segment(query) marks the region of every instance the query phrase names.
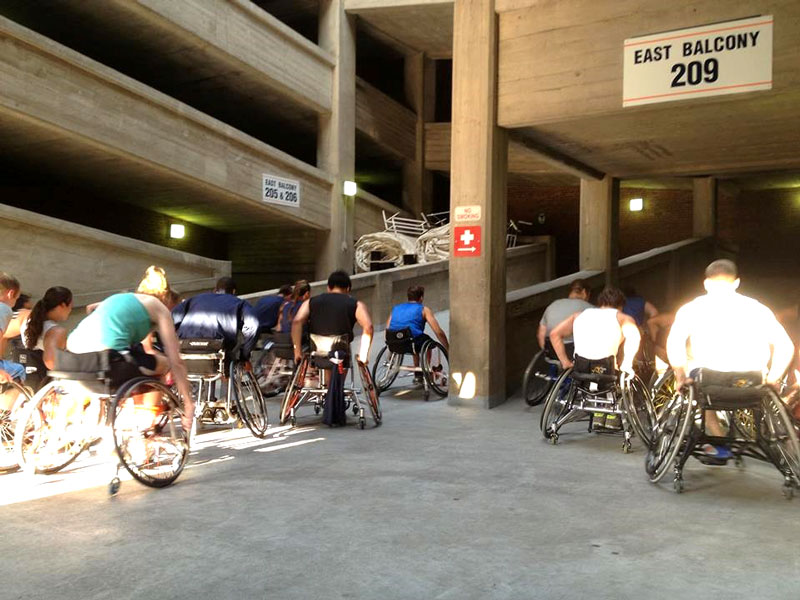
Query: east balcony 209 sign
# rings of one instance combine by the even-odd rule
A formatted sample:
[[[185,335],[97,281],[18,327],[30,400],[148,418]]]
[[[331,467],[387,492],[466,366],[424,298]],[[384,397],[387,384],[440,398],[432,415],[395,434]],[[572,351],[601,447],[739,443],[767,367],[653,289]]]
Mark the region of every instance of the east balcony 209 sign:
[[[624,43],[623,107],[772,89],[773,16],[759,16],[627,39]]]

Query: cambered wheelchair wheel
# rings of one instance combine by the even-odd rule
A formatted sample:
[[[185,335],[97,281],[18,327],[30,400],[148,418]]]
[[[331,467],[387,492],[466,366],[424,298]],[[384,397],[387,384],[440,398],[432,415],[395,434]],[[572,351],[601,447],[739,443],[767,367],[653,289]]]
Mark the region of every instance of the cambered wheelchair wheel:
[[[551,367],[556,367],[545,362],[545,355],[543,351],[539,351],[533,358],[528,365],[524,373],[522,384],[522,389],[525,400],[528,406],[536,406],[545,400],[554,382],[537,374],[544,373],[549,373]]]
[[[13,405],[10,410],[0,410],[0,473],[12,472],[18,469],[18,462],[14,452],[14,434],[18,419],[27,402],[31,399],[31,395],[30,390],[14,381],[2,384],[4,393],[13,388],[17,393],[17,397]]]
[[[189,432],[185,431],[181,424],[182,408],[178,397],[169,387],[157,380],[141,376],[126,383],[117,391],[111,406],[111,425],[115,448],[121,464],[139,482],[149,487],[160,488],[170,485],[179,477],[188,459],[189,453]]]
[[[632,424],[635,432],[646,446],[650,446],[652,439],[652,434],[656,419],[655,412],[652,406],[650,395],[644,384],[638,376],[633,376],[624,386],[622,390],[622,398],[625,411],[628,418]]]
[[[388,346],[384,346],[379,353],[373,368],[372,375],[372,379],[375,385],[377,393],[380,394],[387,390],[395,381],[400,371],[404,355],[390,351]]]
[[[254,436],[261,438],[266,437],[268,424],[267,406],[253,373],[244,362],[236,362],[230,366],[230,375],[233,382],[233,392],[238,415]]]
[[[662,375],[655,380],[651,387],[652,407],[657,417],[667,405],[676,392],[675,387],[675,377],[671,368],[665,371]]]
[[[668,402],[656,420],[653,430],[652,441],[645,459],[645,468],[651,483],[657,483],[668,473],[673,464],[676,457],[683,447],[688,432],[694,418],[694,414],[692,392],[686,399],[682,394],[675,394]]]
[[[430,388],[440,397],[445,397],[448,395],[449,377],[450,376],[448,355],[443,345],[436,341],[432,340],[423,345],[421,352],[420,362],[423,370],[423,375],[427,381]]]
[[[376,387],[373,382],[366,364],[358,361],[362,387],[367,399],[372,416],[376,426],[380,425],[382,421],[382,411],[379,398]]]
[[[256,366],[256,380],[264,398],[271,398],[279,395],[284,392],[287,382],[287,377],[281,373],[281,368],[282,359],[278,358],[272,348],[263,351]]]
[[[290,384],[287,386],[281,406],[280,419],[280,424],[284,425],[290,417],[292,408],[296,406],[300,398],[302,388],[304,384],[309,361],[306,356],[296,368]]]
[[[796,480],[800,478],[800,445],[794,424],[783,402],[774,391],[768,390],[763,406],[761,419],[756,419],[758,423],[758,434],[761,438],[766,448],[770,448],[777,465],[782,465],[789,469]]]
[[[41,474],[53,474],[70,465],[94,441],[91,437],[91,433],[98,433],[98,426],[104,416],[104,404],[96,399],[90,399],[79,393],[70,393],[61,382],[54,381],[45,385],[20,411],[14,435],[14,456],[19,467],[26,471]]]
[[[546,399],[540,421],[540,429],[544,438],[554,443],[558,441],[558,433],[553,430],[553,426],[569,411],[567,396],[570,390],[572,383],[571,377],[572,369],[570,368],[563,371],[552,387]]]

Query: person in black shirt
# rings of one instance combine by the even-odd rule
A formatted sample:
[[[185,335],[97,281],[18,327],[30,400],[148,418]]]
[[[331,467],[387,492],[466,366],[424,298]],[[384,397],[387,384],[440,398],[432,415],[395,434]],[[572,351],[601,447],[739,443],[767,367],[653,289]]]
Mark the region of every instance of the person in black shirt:
[[[359,362],[367,364],[374,329],[366,304],[350,296],[351,284],[350,277],[343,271],[335,271],[328,277],[327,292],[303,302],[295,315],[292,325],[292,337],[295,359],[298,364],[302,359],[302,335],[304,323],[308,322],[310,334],[329,336],[347,336],[350,341],[354,339],[353,328],[357,322],[363,330],[358,358]]]

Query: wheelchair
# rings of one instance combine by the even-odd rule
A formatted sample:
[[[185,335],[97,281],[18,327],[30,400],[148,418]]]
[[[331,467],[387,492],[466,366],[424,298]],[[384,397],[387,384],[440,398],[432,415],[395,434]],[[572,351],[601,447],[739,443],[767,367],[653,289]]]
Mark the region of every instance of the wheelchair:
[[[788,499],[792,498],[800,476],[800,445],[794,423],[781,399],[773,388],[762,384],[763,378],[761,372],[720,372],[700,368],[694,376],[692,383],[674,394],[655,423],[652,444],[645,461],[646,472],[652,484],[661,481],[669,472],[673,472],[673,489],[680,494],[684,489],[683,469],[691,455],[707,464],[720,464],[700,451],[704,444],[723,445],[730,448],[737,466],[743,466],[743,457],[750,457],[772,463],[784,478],[784,494]],[[727,434],[721,437],[711,435],[706,432],[707,411],[714,411],[726,418],[720,420],[722,426],[727,428]]]
[[[261,349],[258,353],[257,358],[253,360],[253,367],[258,384],[264,397],[274,397],[282,394],[290,381],[294,372],[294,357],[291,333],[269,333],[262,336],[256,346]]]
[[[241,421],[257,438],[266,438],[268,425],[267,406],[248,360],[234,359],[236,349],[227,353],[223,348],[223,339],[187,338],[180,340],[180,354],[186,366],[189,380],[196,389],[196,421],[198,425],[231,425]],[[222,380],[226,398],[222,400],[215,397],[216,382]],[[227,382],[223,380],[227,374]]]
[[[19,416],[26,404],[33,396],[31,388],[15,381],[0,384],[0,394],[4,394],[12,389],[16,391],[17,396],[10,410],[0,410],[0,473],[8,473],[16,471],[19,467],[14,450],[14,436]]]
[[[317,415],[322,411],[328,390],[330,369],[340,368],[348,370],[349,386],[345,384],[344,394],[346,406],[358,419],[358,427],[363,430],[366,426],[366,414],[362,395],[366,397],[366,401],[376,428],[382,423],[382,411],[378,395],[367,366],[359,360],[356,361],[360,377],[360,390],[355,384],[355,369],[351,368],[351,357],[350,344],[344,336],[325,336],[310,334],[310,348],[296,368],[291,382],[285,392],[281,408],[280,421],[281,425],[290,422],[292,426],[296,426],[296,414],[299,407],[304,404],[312,405]],[[332,358],[338,352],[344,353],[344,360],[340,363],[333,362]]]
[[[552,387],[563,371],[561,364],[549,339],[546,339],[545,347],[534,356],[528,365],[524,373],[522,384],[523,395],[528,406],[536,406],[545,400]],[[569,358],[573,356],[573,347],[571,343],[565,345]]]
[[[424,391],[424,400],[429,401],[431,389],[438,397],[446,397],[448,393],[449,373],[448,353],[438,341],[426,339],[418,349],[415,344],[410,329],[406,328],[400,330],[386,330],[385,335],[386,344],[379,352],[371,375],[379,395],[393,384],[400,374],[422,378]],[[406,356],[418,358],[419,366],[404,363]]]
[[[544,438],[554,444],[558,443],[561,428],[571,423],[588,421],[588,431],[621,431],[624,438],[622,449],[627,454],[631,449],[631,439],[635,433],[647,447],[650,443],[654,415],[649,392],[637,375],[628,377],[616,371],[614,357],[598,360],[588,360],[576,354],[573,368],[566,369],[556,381],[547,397],[540,421],[540,428]],[[607,429],[596,426],[601,418],[607,422],[609,417],[620,420],[620,427]]]
[[[34,393],[38,391],[43,385],[49,381],[46,366],[43,359],[43,351],[39,350],[32,350],[22,347],[15,347],[12,353],[12,361],[22,365],[25,368],[26,376],[24,385]]]
[[[14,439],[14,449],[19,466],[26,471],[44,474],[52,474],[68,466],[86,450],[98,443],[110,431],[118,461],[115,474],[108,486],[109,494],[116,494],[120,487],[119,472],[122,466],[136,480],[149,487],[160,488],[171,484],[179,477],[189,457],[189,434],[181,425],[182,407],[178,397],[171,388],[153,377],[142,376],[138,368],[125,360],[123,354],[108,350],[83,354],[74,354],[59,350],[56,357],[56,370],[48,372],[51,379],[23,408],[18,419]]]

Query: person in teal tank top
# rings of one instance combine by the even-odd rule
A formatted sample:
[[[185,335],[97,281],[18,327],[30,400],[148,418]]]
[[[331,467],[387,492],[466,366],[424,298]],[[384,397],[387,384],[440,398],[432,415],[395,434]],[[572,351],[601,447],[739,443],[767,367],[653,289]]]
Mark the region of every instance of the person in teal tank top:
[[[111,296],[99,304],[95,310],[80,323],[70,336],[70,346],[88,344],[100,346],[104,349],[111,349],[119,351],[126,350],[132,346],[143,341],[154,327],[147,310],[134,293],[124,293]]]

